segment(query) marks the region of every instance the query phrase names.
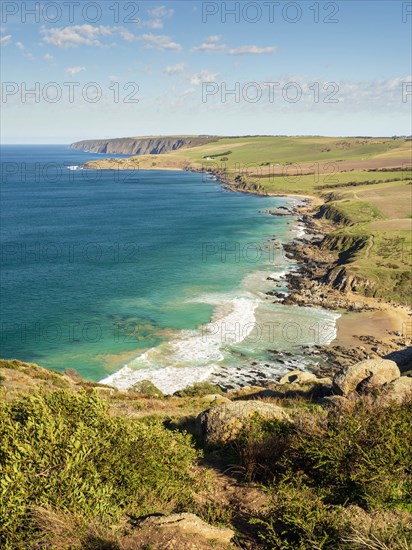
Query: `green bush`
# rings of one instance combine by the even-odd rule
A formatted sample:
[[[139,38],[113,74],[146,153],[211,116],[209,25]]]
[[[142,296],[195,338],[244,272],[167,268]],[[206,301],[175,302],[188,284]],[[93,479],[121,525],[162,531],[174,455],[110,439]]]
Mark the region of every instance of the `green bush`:
[[[322,411],[307,417],[302,416],[291,439],[286,461],[290,468],[301,470],[309,476],[314,484],[327,490],[329,501],[336,503],[352,503],[367,507],[385,506],[407,508],[412,511],[409,499],[411,486],[412,456],[410,421],[412,414],[412,400],[400,404],[394,402],[387,406],[377,400],[366,397],[355,399],[345,407],[333,408],[326,414]]]
[[[105,405],[94,393],[59,391],[42,395],[26,396],[19,400],[0,404],[0,496],[0,547],[15,549],[24,540],[30,540],[35,528],[29,512],[33,506],[70,512],[86,519],[93,518],[103,523],[113,521],[125,513],[135,516],[181,509],[190,502],[196,485],[191,469],[197,456],[188,435],[169,431],[157,422],[147,424],[109,416]]]
[[[142,395],[142,397],[163,399],[164,395],[161,390],[160,390],[149,380],[143,380],[136,383],[129,389]]]
[[[265,480],[275,476],[299,471],[308,476],[312,484],[327,491],[328,501],[337,504],[352,503],[367,507],[382,506],[399,507],[412,511],[408,497],[411,487],[412,458],[410,428],[410,419],[412,415],[412,402],[384,404],[366,396],[348,402],[347,406],[331,408],[327,411],[320,408],[309,411],[301,410],[295,416],[293,425],[286,425],[280,421],[255,418],[244,431],[238,443],[243,466],[247,469],[265,473]]]
[[[280,464],[280,460],[284,455],[287,448],[290,444],[290,437],[295,428],[291,423],[287,423],[276,419],[267,419],[255,414],[240,433],[235,444],[236,449],[240,456],[240,460],[243,470],[243,475],[249,480],[257,479],[264,480],[272,479],[275,474],[284,472],[284,467]]]
[[[261,526],[259,535],[261,539],[268,548],[285,550],[290,549],[298,550],[317,549],[336,549],[336,541],[340,539],[345,527],[345,521],[342,514],[343,508],[325,504],[320,494],[312,488],[306,485],[302,477],[298,474],[289,478],[285,478],[278,482],[276,488],[272,488],[268,513],[262,518],[250,521]]]
[[[209,382],[200,382],[192,385],[179,391],[174,394],[180,397],[202,397],[209,394],[216,394],[223,395],[223,391],[220,387]]]
[[[269,548],[288,549],[325,548],[369,548],[379,550],[407,548],[406,537],[411,537],[411,494],[412,452],[410,429],[410,419],[412,415],[412,399],[402,403],[385,403],[378,398],[364,396],[348,401],[345,405],[324,410],[320,408],[310,411],[301,410],[294,415],[294,424],[288,426],[279,421],[254,417],[237,442],[242,465],[248,477],[258,476],[267,484],[271,498],[268,512],[257,515],[252,521],[260,526],[260,536]],[[384,524],[380,530],[370,533],[357,531],[356,521],[343,521],[342,511],[356,505],[365,514],[398,514],[399,520],[391,526]],[[373,541],[364,545],[355,546],[360,540]],[[386,540],[396,541],[394,546],[386,545]]]

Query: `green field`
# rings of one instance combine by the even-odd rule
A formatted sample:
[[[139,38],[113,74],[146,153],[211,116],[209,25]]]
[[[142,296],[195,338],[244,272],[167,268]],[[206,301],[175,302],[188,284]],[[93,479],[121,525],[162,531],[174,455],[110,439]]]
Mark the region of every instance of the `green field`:
[[[190,149],[183,149],[173,154],[212,165],[214,161],[206,161],[203,157],[218,154],[230,150],[226,164],[229,169],[234,168],[237,163],[243,165],[250,163],[259,164],[268,162],[273,164],[291,162],[301,163],[306,162],[319,162],[336,160],[361,159],[368,158],[404,147],[404,140],[385,138],[335,138],[312,136],[293,137],[253,136],[249,137],[224,138],[210,144]]]

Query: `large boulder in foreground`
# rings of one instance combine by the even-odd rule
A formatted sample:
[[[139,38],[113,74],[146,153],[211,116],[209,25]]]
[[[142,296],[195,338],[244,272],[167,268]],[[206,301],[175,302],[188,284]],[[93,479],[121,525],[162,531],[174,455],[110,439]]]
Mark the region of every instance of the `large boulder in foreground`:
[[[197,418],[197,423],[201,434],[204,440],[207,445],[221,445],[235,440],[239,433],[253,415],[257,414],[265,418],[272,419],[276,419],[290,422],[290,418],[282,407],[260,401],[249,400],[251,401],[237,401],[225,404],[218,405],[202,412]]]
[[[339,372],[335,376],[333,380],[333,388],[336,393],[342,395],[347,395],[356,391],[366,391],[381,387],[385,384],[392,382],[400,377],[400,372],[398,367],[394,361],[383,359],[370,359],[351,365],[345,367]]]
[[[228,528],[215,527],[208,524],[194,514],[190,513],[177,513],[167,516],[150,516],[139,523],[139,528],[143,530],[141,534],[147,534],[150,544],[143,546],[137,546],[140,548],[172,549],[177,549],[184,548],[196,550],[200,550],[212,548],[229,548],[231,539],[234,537],[234,531]]]

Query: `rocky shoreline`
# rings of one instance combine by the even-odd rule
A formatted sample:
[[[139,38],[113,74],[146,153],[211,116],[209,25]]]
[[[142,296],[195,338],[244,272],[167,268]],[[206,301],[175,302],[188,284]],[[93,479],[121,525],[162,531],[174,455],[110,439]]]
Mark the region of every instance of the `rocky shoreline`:
[[[268,295],[276,298],[276,303],[328,309],[343,314],[385,311],[389,309],[397,314],[411,315],[407,308],[386,303],[382,300],[371,299],[336,287],[331,276],[338,266],[338,255],[322,247],[323,240],[333,229],[330,224],[317,216],[317,209],[310,197],[303,200],[304,204],[293,208],[289,213],[297,216],[297,221],[305,226],[305,235],[283,245],[285,257],[296,261],[298,265],[297,269],[287,274],[288,295],[275,290],[269,291]],[[399,331],[388,331],[384,337],[378,338],[374,335],[360,334],[354,336],[358,341],[357,347],[340,344],[339,331],[335,341],[329,345],[304,346],[304,355],[318,359],[317,367],[313,370],[317,375],[330,376],[342,368],[367,359],[377,359],[389,356],[397,361],[402,370],[409,370],[412,358],[412,353],[404,349],[410,342],[407,335]]]

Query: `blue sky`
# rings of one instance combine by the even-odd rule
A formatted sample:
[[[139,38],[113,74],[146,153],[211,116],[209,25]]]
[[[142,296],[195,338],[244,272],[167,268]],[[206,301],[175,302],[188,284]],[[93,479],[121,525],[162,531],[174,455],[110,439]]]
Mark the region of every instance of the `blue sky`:
[[[114,1],[20,2],[3,0],[1,7],[2,139],[4,143],[67,143],[80,139],[148,135],[185,134],[252,134],[403,135],[411,133],[410,116],[412,102],[411,53],[412,2],[393,1],[288,2],[202,1],[118,2]],[[24,93],[32,88],[35,94]]]

